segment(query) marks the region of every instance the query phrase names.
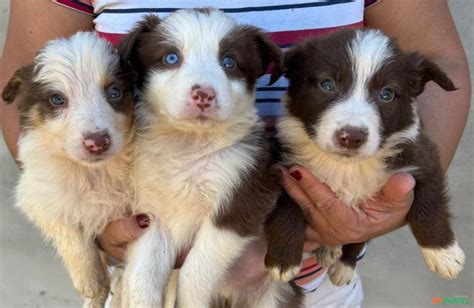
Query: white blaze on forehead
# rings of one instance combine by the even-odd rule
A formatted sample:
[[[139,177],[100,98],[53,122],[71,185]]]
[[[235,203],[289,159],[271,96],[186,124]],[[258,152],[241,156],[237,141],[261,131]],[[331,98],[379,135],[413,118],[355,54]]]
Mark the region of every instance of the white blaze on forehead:
[[[80,32],[67,39],[58,39],[48,42],[35,59],[36,71],[34,81],[47,84],[49,89],[55,90],[63,93],[69,96],[79,96],[91,93],[91,88],[102,87],[104,82],[108,76],[112,75],[118,61],[118,55],[112,53],[112,49],[109,43],[102,39],[92,32]]]
[[[181,10],[174,13],[165,18],[160,26],[168,37],[170,41],[177,45],[185,55],[192,51],[198,53],[204,52],[208,57],[210,52],[214,52],[216,55],[219,51],[219,45],[221,41],[237,24],[233,19],[227,16],[222,11],[212,10],[204,10],[200,11],[194,10]]]
[[[355,36],[349,47],[350,61],[351,59],[353,74],[353,91],[352,95],[360,99],[368,99],[368,84],[370,80],[381,67],[384,62],[391,57],[393,53],[389,46],[390,42],[389,38],[380,31],[376,30],[366,30],[362,31],[357,31]]]

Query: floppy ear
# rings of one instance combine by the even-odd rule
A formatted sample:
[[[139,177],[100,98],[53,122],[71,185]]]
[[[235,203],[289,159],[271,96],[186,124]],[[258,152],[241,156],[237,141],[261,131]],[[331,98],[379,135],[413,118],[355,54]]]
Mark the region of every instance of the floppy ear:
[[[256,36],[256,41],[260,54],[262,66],[261,76],[264,74],[273,62],[274,68],[281,66],[282,52],[278,45],[271,40],[267,35],[260,30],[255,30],[257,31]],[[277,81],[280,76],[277,75],[272,72],[269,84],[270,85]]]
[[[14,75],[10,79],[5,87],[2,92],[2,98],[5,102],[7,104],[13,103],[15,99],[20,93],[26,81],[32,78],[33,69],[34,65],[30,64],[19,69],[15,71]]]
[[[118,53],[121,59],[121,63],[134,66],[139,63],[137,52],[137,48],[139,45],[144,34],[149,33],[160,23],[160,19],[154,15],[146,15],[142,21],[138,22],[136,26],[121,42],[118,47]]]
[[[432,81],[436,83],[442,88],[447,91],[452,91],[457,90],[452,81],[442,69],[436,64],[417,53],[413,53],[409,55],[409,56],[414,66],[414,72],[416,76],[416,80],[414,84],[415,95],[418,95],[422,93],[424,89],[427,82]]]

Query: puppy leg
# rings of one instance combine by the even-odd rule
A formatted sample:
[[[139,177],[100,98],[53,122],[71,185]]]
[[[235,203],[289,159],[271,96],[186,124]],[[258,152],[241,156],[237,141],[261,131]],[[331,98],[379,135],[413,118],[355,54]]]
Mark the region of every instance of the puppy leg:
[[[463,251],[459,246],[450,225],[450,216],[448,205],[448,199],[442,175],[433,175],[424,179],[417,179],[417,183],[415,187],[415,198],[407,218],[413,233],[421,249],[425,262],[430,270],[437,273],[442,277],[448,279],[456,278],[459,273],[463,268],[465,260],[465,255]]]
[[[316,249],[315,253],[317,260],[318,264],[323,267],[328,267],[335,263],[339,260],[342,255],[342,247],[340,246],[329,246],[323,245]]]
[[[36,219],[34,220],[42,229],[46,234],[48,238],[52,239],[54,245],[61,256],[70,275],[75,288],[82,296],[88,299],[86,303],[88,307],[101,307],[105,303],[109,289],[107,276],[97,248],[92,238],[86,238],[79,227],[48,219],[45,216],[44,219]]]
[[[268,245],[268,250],[265,259],[265,264],[274,279],[287,282],[294,278],[300,271],[303,251],[305,226],[305,221],[303,213],[297,204],[284,192],[278,200],[276,207],[266,220],[265,227],[265,232]]]
[[[176,249],[169,230],[164,227],[158,222],[154,222],[149,227],[146,233],[141,236],[137,241],[130,246],[127,255],[127,259],[128,263],[125,269],[122,279],[122,307],[138,308],[143,307],[163,307],[164,301],[164,293],[176,260]]]
[[[219,228],[208,218],[203,223],[199,231],[195,240],[195,244],[189,253],[183,266],[179,272],[177,303],[177,307],[183,308],[194,307],[209,307],[214,293],[218,288],[218,284],[222,279],[233,262],[242,252],[245,246],[253,239],[249,237],[245,238],[230,230]]]
[[[352,279],[354,274],[357,258],[364,247],[366,243],[358,243],[354,244],[347,244],[342,246],[342,254],[340,258],[333,264],[329,267],[328,272],[329,277],[331,281],[334,285],[339,286],[349,283]]]

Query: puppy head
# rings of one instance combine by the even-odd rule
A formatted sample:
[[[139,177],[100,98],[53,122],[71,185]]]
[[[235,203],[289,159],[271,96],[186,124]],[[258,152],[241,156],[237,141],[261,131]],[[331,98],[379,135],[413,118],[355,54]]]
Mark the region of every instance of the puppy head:
[[[419,120],[413,99],[422,92],[426,83],[432,80],[444,89],[450,91],[455,90],[453,83],[440,68],[430,61],[417,54],[404,52],[398,48],[395,42],[379,31],[373,30],[343,31],[317,39],[310,39],[296,46],[285,55],[283,69],[289,80],[287,111],[303,123],[306,131],[321,149],[330,153],[358,159],[365,159],[374,155],[386,143],[395,144],[408,139],[414,140],[418,134]]]
[[[124,41],[119,48],[123,61],[127,61],[138,71],[138,75],[144,75],[145,99],[151,111],[161,115],[176,127],[186,127],[194,129],[196,125],[203,127],[211,127],[243,115],[249,110],[255,111],[254,102],[254,86],[257,78],[263,74],[271,62],[278,62],[281,56],[279,48],[266,37],[259,29],[249,26],[241,26],[220,11],[212,9],[179,10],[161,21],[155,16],[147,16]]]
[[[109,44],[92,33],[80,32],[68,39],[59,39],[48,42],[36,57],[33,64],[17,70],[1,94],[6,103],[12,103],[18,96],[18,106],[21,116],[21,126],[24,134],[29,134],[35,138],[40,138],[42,143],[47,143],[45,148],[53,154],[66,157],[85,164],[92,164],[114,156],[122,150],[129,136],[133,121],[133,108],[131,96],[131,86],[126,73],[119,68],[119,56],[113,52]]]

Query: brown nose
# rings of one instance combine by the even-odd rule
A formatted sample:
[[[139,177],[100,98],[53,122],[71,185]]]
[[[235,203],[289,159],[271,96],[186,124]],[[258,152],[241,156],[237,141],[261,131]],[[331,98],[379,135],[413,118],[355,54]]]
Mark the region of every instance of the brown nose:
[[[91,153],[96,154],[100,154],[106,151],[109,147],[111,142],[110,137],[108,133],[100,132],[95,133],[85,134],[83,142],[85,148]]]
[[[366,128],[354,127],[350,126],[346,126],[337,131],[335,136],[339,145],[342,147],[349,149],[357,149],[361,147],[367,140],[368,133]]]

